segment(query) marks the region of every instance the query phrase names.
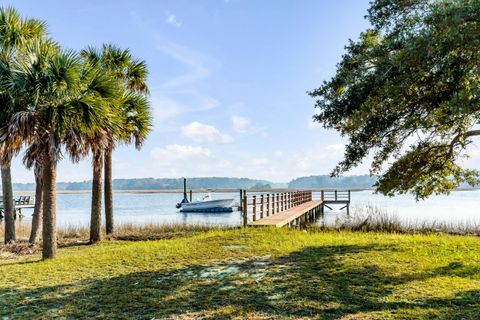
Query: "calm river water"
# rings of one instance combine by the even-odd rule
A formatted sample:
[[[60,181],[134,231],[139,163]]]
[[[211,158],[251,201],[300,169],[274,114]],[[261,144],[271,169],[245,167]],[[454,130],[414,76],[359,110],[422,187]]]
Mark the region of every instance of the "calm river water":
[[[457,191],[448,196],[435,196],[423,201],[417,202],[411,195],[406,195],[389,198],[374,194],[370,191],[352,192],[352,213],[358,208],[368,205],[373,206],[395,215],[404,221],[415,222],[432,221],[454,223],[480,223],[480,190],[472,191]],[[238,225],[242,221],[240,212],[210,214],[206,213],[181,213],[175,208],[175,204],[181,200],[183,194],[177,193],[117,193],[114,195],[115,215],[116,223],[144,224],[148,223],[161,224],[211,224]],[[89,224],[90,201],[90,194],[85,193],[77,194],[57,194],[57,224],[62,227],[69,226],[85,226]],[[213,199],[234,198],[238,202],[238,193],[213,193]],[[336,206],[333,211],[326,210],[326,218],[331,220],[343,213]],[[25,216],[24,220],[30,220],[32,210],[24,210]],[[202,194],[194,194],[194,198],[200,197]]]

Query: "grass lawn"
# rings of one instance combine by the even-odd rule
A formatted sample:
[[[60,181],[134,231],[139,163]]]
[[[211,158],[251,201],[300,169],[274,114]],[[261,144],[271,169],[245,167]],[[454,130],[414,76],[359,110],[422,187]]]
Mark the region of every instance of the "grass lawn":
[[[480,238],[443,235],[403,235],[372,233],[323,232],[276,229],[249,229],[239,230],[215,230],[195,235],[162,240],[130,242],[113,241],[91,246],[79,246],[60,249],[58,259],[51,261],[40,261],[38,255],[0,260],[0,319],[65,318],[110,318],[143,319],[161,318],[182,319],[212,318],[283,319],[480,319]]]

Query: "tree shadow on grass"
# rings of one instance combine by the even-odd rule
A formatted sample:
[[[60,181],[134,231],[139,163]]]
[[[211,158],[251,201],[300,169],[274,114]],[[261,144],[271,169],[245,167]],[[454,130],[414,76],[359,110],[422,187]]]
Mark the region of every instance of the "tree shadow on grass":
[[[70,285],[45,287],[33,290],[6,289],[0,290],[0,315],[21,318],[47,318],[58,316],[65,318],[130,318],[141,319],[164,318],[186,318],[223,319],[232,317],[287,318],[297,318],[338,319],[345,315],[364,314],[372,312],[387,312],[400,318],[417,314],[444,319],[462,318],[467,319],[476,319],[475,314],[480,312],[480,291],[476,290],[455,293],[452,297],[439,299],[426,299],[419,301],[391,301],[386,298],[399,286],[413,281],[451,274],[465,277],[478,276],[478,269],[470,269],[458,274],[458,267],[453,266],[435,269],[423,274],[403,274],[399,276],[386,275],[374,265],[354,265],[345,263],[345,258],[354,259],[360,253],[376,251],[380,254],[388,254],[389,247],[376,245],[366,246],[345,245],[310,247],[276,259],[266,256],[212,265],[193,265],[178,269],[131,273],[113,278],[85,281]]]

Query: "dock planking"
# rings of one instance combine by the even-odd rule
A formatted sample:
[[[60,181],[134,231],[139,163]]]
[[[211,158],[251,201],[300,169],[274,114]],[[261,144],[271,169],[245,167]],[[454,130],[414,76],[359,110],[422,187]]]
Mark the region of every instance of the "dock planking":
[[[308,213],[320,209],[323,203],[321,200],[313,200],[308,202],[307,202],[286,210],[274,215],[271,215],[262,219],[254,221],[249,224],[251,226],[269,226],[282,227],[290,224],[303,217]]]
[[[242,200],[241,205],[244,226],[274,226],[278,227],[289,226],[303,226],[309,223],[314,223],[319,217],[324,215],[324,208],[332,209],[328,204],[336,204],[345,205],[340,209],[347,209],[347,216],[349,212],[350,198],[351,194],[350,190],[320,190],[320,199],[314,199],[312,191],[299,190],[280,193],[253,195],[248,197],[244,191],[241,191]],[[251,221],[249,218],[249,212],[251,212]]]

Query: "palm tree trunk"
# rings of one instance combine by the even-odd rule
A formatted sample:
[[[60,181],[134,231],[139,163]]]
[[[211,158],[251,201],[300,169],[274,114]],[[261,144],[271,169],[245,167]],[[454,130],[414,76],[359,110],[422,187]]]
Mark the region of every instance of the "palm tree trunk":
[[[112,179],[112,154],[113,148],[108,148],[105,153],[104,166],[105,166],[104,171],[104,185],[105,183],[104,190],[105,211],[106,223],[106,235],[113,235],[114,229],[114,221],[113,202]]]
[[[42,196],[43,192],[42,173],[41,169],[36,164],[35,171],[36,188],[35,193],[35,205],[33,214],[32,219],[32,227],[30,236],[29,241],[31,243],[35,243],[39,241],[40,235],[42,229],[43,209],[43,201]]]
[[[56,163],[51,159],[49,155],[46,155],[45,158],[43,170],[43,227],[42,237],[43,239],[43,246],[42,255],[43,259],[47,259],[54,258],[56,254],[56,245],[57,247],[56,238]]]
[[[101,240],[101,216],[102,202],[101,198],[102,192],[102,178],[103,160],[103,156],[102,152],[95,152],[93,156],[93,170],[92,193],[91,213],[90,236],[90,243],[94,243]]]
[[[11,175],[11,163],[9,162],[1,165],[2,192],[3,190],[3,208],[5,219],[5,236],[4,240],[6,244],[16,241],[15,228],[15,216],[13,198],[12,184]]]

